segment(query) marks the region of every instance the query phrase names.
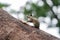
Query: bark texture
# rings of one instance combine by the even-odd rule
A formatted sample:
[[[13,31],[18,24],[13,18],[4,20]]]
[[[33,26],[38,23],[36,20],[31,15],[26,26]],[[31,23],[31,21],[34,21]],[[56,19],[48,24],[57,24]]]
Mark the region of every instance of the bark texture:
[[[25,24],[21,21],[15,18],[10,15],[5,11],[1,9],[0,10],[0,40],[60,40],[60,38],[55,37],[43,31],[32,27],[26,24]]]

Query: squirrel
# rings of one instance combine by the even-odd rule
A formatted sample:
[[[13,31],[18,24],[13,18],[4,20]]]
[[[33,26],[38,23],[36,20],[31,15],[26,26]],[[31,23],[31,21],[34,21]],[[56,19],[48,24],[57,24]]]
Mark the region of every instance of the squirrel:
[[[32,22],[33,23],[35,28],[39,29],[39,24],[40,26],[38,19],[32,16],[33,15],[28,16],[30,15],[27,15],[28,20],[29,18],[28,22]]]

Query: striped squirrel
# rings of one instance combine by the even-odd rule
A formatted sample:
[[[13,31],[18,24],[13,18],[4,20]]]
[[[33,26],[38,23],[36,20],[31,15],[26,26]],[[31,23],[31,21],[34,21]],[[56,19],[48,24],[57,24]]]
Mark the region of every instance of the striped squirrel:
[[[38,19],[34,17],[31,15],[27,15],[28,20],[29,18],[28,22],[32,22],[34,25],[34,27],[39,29],[39,23]]]

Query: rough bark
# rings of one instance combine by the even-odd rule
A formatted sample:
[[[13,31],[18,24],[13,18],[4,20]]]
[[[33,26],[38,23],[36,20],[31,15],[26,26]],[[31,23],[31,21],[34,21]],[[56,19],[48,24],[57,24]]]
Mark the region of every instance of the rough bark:
[[[5,11],[1,9],[0,10],[0,40],[60,40],[60,38],[55,37],[50,34],[47,33],[43,31],[32,27],[26,24],[25,24],[19,20],[15,18],[10,15]]]

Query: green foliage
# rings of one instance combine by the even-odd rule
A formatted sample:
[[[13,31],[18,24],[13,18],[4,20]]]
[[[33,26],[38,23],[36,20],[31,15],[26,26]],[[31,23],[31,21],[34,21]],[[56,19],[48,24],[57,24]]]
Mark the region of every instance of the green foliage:
[[[60,0],[58,0],[58,4],[60,5]]]
[[[59,0],[52,0],[53,4],[56,6],[60,5],[59,4]]]
[[[38,17],[43,16],[45,17],[46,16],[46,12],[49,11],[50,8],[46,5],[48,4],[46,4],[41,7],[39,5],[32,3],[30,4],[31,8],[30,10],[27,10],[25,6],[24,10],[24,14],[32,14],[32,12],[35,12],[37,14],[34,16]]]
[[[10,5],[8,4],[6,4],[0,3],[0,8],[7,7]]]
[[[60,21],[59,19],[57,26],[58,28],[59,26],[59,35],[60,33]]]
[[[57,26],[60,27],[60,21],[59,19]]]
[[[25,7],[24,9],[24,14],[26,15],[31,13],[33,11],[31,10],[27,10]]]

